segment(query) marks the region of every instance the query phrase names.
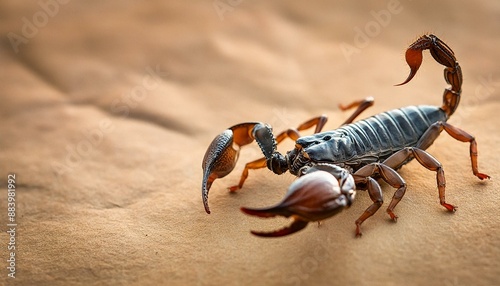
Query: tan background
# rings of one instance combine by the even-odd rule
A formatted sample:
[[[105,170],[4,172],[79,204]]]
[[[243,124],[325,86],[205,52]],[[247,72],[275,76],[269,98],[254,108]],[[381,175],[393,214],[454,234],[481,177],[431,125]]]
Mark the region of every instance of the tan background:
[[[497,285],[500,280],[500,252],[498,114],[500,107],[500,1],[441,1],[431,4],[420,1],[325,1],[303,4],[287,1],[192,1],[172,4],[131,1],[42,1],[48,8],[33,1],[10,1],[0,3],[0,30],[3,38],[0,48],[0,165],[1,169],[0,222],[0,284],[35,285],[277,285]],[[231,196],[224,188],[236,183],[245,162],[260,156],[256,146],[245,148],[235,172],[213,184],[210,196],[212,215],[205,214],[201,199],[201,161],[211,138],[235,123],[258,120],[272,123],[277,131],[295,125],[324,112],[331,118],[326,128],[335,128],[350,114],[340,112],[336,105],[374,95],[377,103],[361,117],[412,104],[440,104],[445,83],[440,65],[426,52],[420,73],[405,87],[393,87],[405,79],[409,71],[403,59],[405,48],[422,33],[433,32],[453,48],[464,72],[462,105],[450,121],[477,136],[480,169],[494,178],[483,184],[471,174],[467,144],[460,143],[443,134],[429,150],[444,164],[447,178],[447,200],[460,208],[451,215],[438,203],[435,175],[413,162],[400,171],[410,187],[395,212],[401,217],[394,225],[384,211],[394,190],[383,184],[386,205],[363,225],[364,237],[354,238],[354,221],[370,203],[367,193],[360,192],[352,208],[324,222],[320,229],[313,224],[295,235],[280,239],[260,239],[249,234],[249,229],[270,230],[289,223],[283,219],[265,220],[246,216],[239,211],[239,206],[266,206],[278,202],[294,178],[291,174],[276,176],[267,170],[252,171],[244,189]],[[17,174],[17,279],[7,279],[6,179],[9,172]],[[353,54],[347,56],[341,49],[349,46]],[[289,141],[280,149],[285,151],[294,145]]]

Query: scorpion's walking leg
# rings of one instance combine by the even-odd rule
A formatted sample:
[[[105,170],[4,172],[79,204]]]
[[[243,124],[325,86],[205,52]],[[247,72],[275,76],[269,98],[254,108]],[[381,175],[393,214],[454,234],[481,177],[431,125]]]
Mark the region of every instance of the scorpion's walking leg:
[[[424,150],[428,148],[442,131],[444,130],[451,136],[455,139],[462,142],[470,142],[470,155],[473,174],[482,180],[491,178],[490,176],[479,172],[478,169],[477,159],[478,155],[477,148],[477,144],[474,136],[448,123],[444,122],[437,122],[432,125],[428,129],[421,138],[417,144],[417,148],[424,149]]]
[[[300,125],[295,129],[289,129],[282,132],[276,136],[276,140],[277,144],[278,144],[287,138],[290,138],[295,141],[300,137],[299,131],[305,130],[315,126],[315,133],[319,133],[322,129],[326,123],[328,119],[326,115],[322,115],[311,119],[305,122]],[[234,192],[242,188],[243,185],[248,176],[249,170],[264,168],[267,166],[267,161],[265,157],[252,161],[246,164],[239,181],[238,185],[233,186],[228,189],[232,192]]]
[[[362,100],[355,101],[347,105],[343,105],[339,104],[339,108],[343,111],[345,111],[352,108],[357,107],[356,111],[341,125],[345,125],[353,122],[356,117],[360,115],[363,111],[370,107],[374,104],[374,98],[372,97],[368,97]]]
[[[421,149],[414,147],[407,147],[395,153],[382,163],[393,168],[398,168],[407,162],[412,158],[414,158],[423,166],[429,170],[436,172],[436,177],[439,195],[440,203],[443,206],[449,211],[456,211],[456,206],[446,203],[445,198],[445,190],[446,182],[445,178],[444,171],[441,164],[431,155],[425,151]],[[387,210],[388,213],[392,212],[395,207],[399,202],[404,194],[396,194],[399,192],[396,192]]]
[[[370,217],[380,208],[383,203],[383,198],[380,186],[371,176],[378,174],[385,181],[393,187],[397,189],[396,193],[401,196],[405,193],[406,187],[406,183],[395,170],[381,163],[373,163],[363,167],[354,173],[353,176],[358,189],[367,189],[373,204],[367,208],[363,214],[356,220],[356,236],[361,236],[360,226],[366,219]],[[391,212],[389,214],[392,220],[396,221],[398,217]]]

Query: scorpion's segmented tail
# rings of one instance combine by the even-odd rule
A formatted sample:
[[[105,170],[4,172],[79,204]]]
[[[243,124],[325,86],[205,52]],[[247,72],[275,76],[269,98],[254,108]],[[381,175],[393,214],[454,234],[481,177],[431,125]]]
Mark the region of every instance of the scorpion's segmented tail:
[[[412,44],[409,47],[406,52],[406,60],[411,70],[407,79],[402,83],[397,85],[403,85],[410,81],[414,76],[418,70],[422,62],[422,51],[428,49],[435,60],[446,67],[444,70],[444,76],[447,83],[451,85],[451,87],[445,89],[443,97],[443,103],[442,108],[449,118],[454,113],[459,103],[463,78],[461,68],[457,61],[451,48],[434,35],[430,34],[428,35],[423,35]]]

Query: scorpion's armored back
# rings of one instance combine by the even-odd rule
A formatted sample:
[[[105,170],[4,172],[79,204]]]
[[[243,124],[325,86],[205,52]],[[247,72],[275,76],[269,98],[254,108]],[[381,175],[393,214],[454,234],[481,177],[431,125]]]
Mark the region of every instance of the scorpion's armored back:
[[[349,166],[355,169],[367,164],[384,160],[395,152],[409,146],[416,146],[423,133],[434,123],[438,121],[446,121],[447,117],[443,110],[434,106],[411,106],[382,113],[337,129],[299,138],[297,142],[305,151],[312,162],[335,162],[340,165]]]

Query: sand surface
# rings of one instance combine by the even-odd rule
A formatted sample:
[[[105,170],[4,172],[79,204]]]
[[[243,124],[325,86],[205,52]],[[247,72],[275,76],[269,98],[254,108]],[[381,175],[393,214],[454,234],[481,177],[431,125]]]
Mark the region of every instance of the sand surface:
[[[155,1],[18,1],[11,0],[0,3],[0,187],[0,285],[21,285],[498,285],[500,278],[500,178],[498,113],[500,109],[500,1],[442,1],[431,5],[416,1],[380,1],[360,4],[356,1],[320,1],[304,4],[276,1]],[[453,49],[462,68],[464,80],[461,106],[449,122],[477,136],[480,169],[494,178],[484,183],[472,175],[467,147],[444,133],[429,150],[445,167],[447,182],[447,201],[460,207],[453,215],[439,205],[434,174],[413,161],[399,172],[408,182],[408,191],[396,210],[400,221],[392,224],[384,210],[394,190],[384,183],[385,205],[363,225],[364,236],[360,239],[354,238],[355,220],[371,202],[366,192],[359,192],[353,207],[317,226],[313,224],[295,235],[279,239],[263,239],[250,235],[249,230],[271,230],[288,224],[287,219],[261,219],[244,215],[238,208],[268,206],[279,201],[294,178],[291,174],[276,176],[266,169],[253,171],[243,189],[232,195],[225,189],[237,182],[245,162],[261,157],[255,144],[244,149],[234,172],[213,184],[210,195],[211,215],[205,213],[201,198],[201,160],[210,141],[226,128],[240,122],[259,121],[271,123],[277,131],[296,126],[320,113],[329,115],[328,129],[334,129],[351,114],[339,110],[337,106],[373,95],[376,103],[359,118],[400,107],[419,104],[440,105],[445,86],[441,67],[426,51],[420,72],[407,86],[394,87],[405,79],[409,70],[404,60],[404,49],[423,33],[435,33]],[[16,279],[8,277],[8,174],[16,174]],[[279,147],[284,152],[294,146],[289,140]]]

